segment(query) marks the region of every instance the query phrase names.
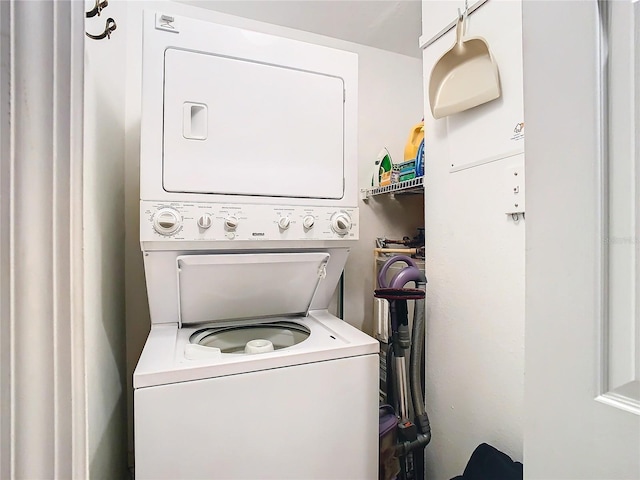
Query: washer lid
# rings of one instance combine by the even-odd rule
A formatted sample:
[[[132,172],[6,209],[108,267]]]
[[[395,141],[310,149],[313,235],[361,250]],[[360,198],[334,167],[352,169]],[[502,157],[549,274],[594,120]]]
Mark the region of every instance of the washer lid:
[[[320,283],[326,277],[326,266],[331,255],[325,252],[301,253],[208,254],[200,255],[185,255],[177,257],[179,318],[180,325],[244,319],[263,318],[275,316],[306,315]]]

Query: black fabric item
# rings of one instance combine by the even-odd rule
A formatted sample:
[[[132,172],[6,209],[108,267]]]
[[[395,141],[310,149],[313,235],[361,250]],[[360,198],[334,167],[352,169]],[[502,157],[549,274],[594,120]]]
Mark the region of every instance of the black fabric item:
[[[451,480],[523,480],[523,465],[519,462],[515,462],[507,455],[501,452],[490,445],[483,443],[476,448],[471,457],[462,475]]]

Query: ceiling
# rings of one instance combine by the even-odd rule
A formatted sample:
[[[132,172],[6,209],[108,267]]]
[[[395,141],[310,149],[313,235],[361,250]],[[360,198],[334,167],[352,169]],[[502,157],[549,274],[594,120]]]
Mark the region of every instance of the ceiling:
[[[421,32],[421,0],[183,0],[180,2],[216,11],[323,35],[419,58],[421,53],[417,43]]]

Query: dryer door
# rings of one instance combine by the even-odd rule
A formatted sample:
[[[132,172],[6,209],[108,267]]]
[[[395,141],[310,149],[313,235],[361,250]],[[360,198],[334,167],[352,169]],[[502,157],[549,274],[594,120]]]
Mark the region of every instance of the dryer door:
[[[344,193],[344,81],[339,77],[247,60],[169,48],[165,52],[163,159],[163,184],[166,191],[175,192],[282,197],[341,199]]]

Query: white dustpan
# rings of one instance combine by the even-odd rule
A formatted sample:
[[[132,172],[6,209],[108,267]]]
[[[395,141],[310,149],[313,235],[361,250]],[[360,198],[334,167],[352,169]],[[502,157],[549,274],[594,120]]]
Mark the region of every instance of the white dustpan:
[[[429,88],[429,98],[431,111],[434,118],[440,118],[472,108],[500,97],[501,92],[498,68],[484,38],[478,37],[463,39],[463,17],[459,15],[456,27],[456,42],[436,63],[430,75]]]

